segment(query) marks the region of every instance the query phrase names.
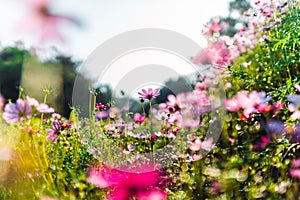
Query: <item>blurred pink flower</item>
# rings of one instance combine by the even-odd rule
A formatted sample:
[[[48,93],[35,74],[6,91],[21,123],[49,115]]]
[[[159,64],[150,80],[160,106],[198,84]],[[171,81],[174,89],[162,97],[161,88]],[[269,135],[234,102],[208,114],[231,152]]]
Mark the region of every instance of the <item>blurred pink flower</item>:
[[[213,140],[214,139],[210,138],[206,140],[202,141],[198,138],[195,141],[195,142],[190,145],[190,149],[193,151],[198,151],[202,149],[203,150],[210,151],[211,149],[212,147],[213,149]]]
[[[265,112],[270,111],[272,110],[272,106],[270,106],[266,103],[271,100],[271,98],[266,96],[266,93],[253,91],[250,93],[246,91],[239,91],[236,95],[236,96],[230,99],[226,99],[225,102],[225,108],[231,112],[235,112],[241,109],[243,110],[243,116],[247,117],[256,112]]]
[[[175,112],[180,110],[180,103],[176,97],[177,96],[175,96],[171,94],[167,96],[168,100],[166,103],[169,109],[169,111],[172,107],[172,111]]]
[[[111,200],[128,200],[132,198],[140,200],[147,199],[154,199],[161,200],[166,199],[167,193],[163,190],[162,179],[162,175],[160,171],[147,171],[149,168],[146,166],[142,166],[138,172],[128,172],[112,169],[104,166],[100,168],[91,168],[88,174],[88,182],[98,187],[103,188],[109,188],[112,190],[107,197]]]
[[[209,46],[199,53],[194,57],[193,56],[193,61],[196,63],[200,63],[204,64],[209,63],[218,65],[222,67],[227,65],[230,64],[230,52],[226,46],[223,41],[221,42],[217,42],[209,45]]]
[[[225,102],[225,107],[228,111],[235,112],[239,110],[240,110],[241,107],[238,102],[235,98],[231,98],[233,99],[226,99]]]
[[[65,16],[54,14],[52,14],[49,10],[51,0],[29,0],[25,1],[28,8],[28,15],[21,21],[17,27],[19,31],[23,31],[27,32],[31,34],[33,33],[37,33],[40,42],[44,42],[50,40],[57,40],[63,42],[64,40],[59,30],[59,25],[63,22],[72,22],[78,24],[75,19]]]
[[[34,98],[32,98],[28,96],[26,96],[26,100],[30,106],[31,106],[35,107],[38,112],[43,113],[52,113],[54,112],[54,108],[50,107],[46,104],[42,103],[40,103]]]
[[[199,127],[200,123],[200,119],[196,119],[189,118],[185,119],[182,119],[181,126],[181,127],[186,128],[195,128]]]
[[[54,108],[48,106],[47,104],[42,103],[40,104],[36,107],[37,111],[39,111],[41,113],[53,113],[54,112]]]
[[[95,117],[98,119],[105,119],[109,117],[111,112],[109,111],[111,110],[106,110],[102,111],[99,111],[95,113]]]
[[[32,98],[28,96],[26,96],[26,99],[29,105],[31,106],[35,106],[35,107],[39,105],[39,102],[34,98]]]
[[[289,171],[292,177],[297,178],[299,178],[300,180],[300,169],[290,169]]]
[[[11,102],[7,104],[6,105],[4,109],[3,115],[2,115],[4,119],[7,123],[15,123],[27,119],[31,118],[32,114],[32,110],[30,105],[29,105],[28,101],[21,99],[17,99],[16,103],[11,103]]]
[[[12,159],[13,155],[13,153],[10,149],[6,148],[0,148],[0,161],[7,161]]]
[[[145,122],[145,118],[139,113],[135,113],[134,117],[134,121],[138,123],[142,123]]]
[[[150,100],[155,97],[159,95],[159,93],[160,89],[158,88],[157,87],[154,91],[152,88],[148,88],[148,91],[144,89],[143,88],[141,92],[138,92],[140,100],[141,99],[146,99]]]
[[[294,167],[300,167],[300,158],[297,158],[299,159],[293,160],[292,165]]]

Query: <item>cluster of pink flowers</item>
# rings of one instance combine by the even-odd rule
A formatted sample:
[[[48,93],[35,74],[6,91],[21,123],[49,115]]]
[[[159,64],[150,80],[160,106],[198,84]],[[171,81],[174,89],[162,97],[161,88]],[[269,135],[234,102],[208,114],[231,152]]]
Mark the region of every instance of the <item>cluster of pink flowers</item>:
[[[283,2],[283,3],[279,0],[274,1],[262,0],[253,0],[254,9],[249,9],[244,15],[248,23],[246,27],[242,27],[233,37],[224,36],[220,36],[220,31],[227,28],[229,26],[226,23],[220,24],[220,18],[218,17],[213,18],[212,23],[204,24],[203,31],[204,36],[206,36],[208,43],[207,47],[193,58],[193,62],[197,63],[206,64],[213,64],[221,67],[222,68],[229,65],[241,54],[245,52],[249,49],[253,49],[255,45],[259,42],[264,42],[268,40],[268,37],[265,32],[269,30],[275,26],[281,24],[281,19],[274,17],[275,13],[282,12],[286,9],[287,2]]]
[[[194,90],[190,92],[186,92],[178,94],[177,96],[171,95],[168,96],[168,102],[160,104],[160,108],[157,114],[157,118],[162,120],[171,126],[175,125],[181,128],[195,128],[199,126],[201,122],[200,121],[200,115],[201,115],[211,110],[211,99],[208,93],[208,89],[210,82],[208,78],[204,76],[200,76],[200,82],[197,82]]]
[[[7,123],[15,123],[31,118],[33,113],[36,109],[39,113],[53,113],[54,109],[46,104],[42,103],[40,103],[35,99],[27,96],[25,100],[18,98],[15,104],[11,102],[5,105],[4,111],[2,116]]]
[[[235,112],[240,111],[238,110],[243,110],[241,117],[242,118],[247,119],[251,118],[252,114],[258,112],[262,113],[277,110],[283,108],[283,104],[279,102],[273,105],[271,105],[268,103],[271,99],[272,98],[268,96],[266,97],[266,92],[261,92],[259,93],[255,91],[254,91],[250,93],[246,91],[241,91],[236,94],[236,96],[230,99],[226,99],[225,102],[225,107],[228,111]]]
[[[108,199],[113,200],[128,200],[134,198],[134,199],[143,200],[150,199],[161,200],[166,199],[167,193],[163,189],[164,187],[162,177],[162,173],[157,170],[146,171],[150,168],[147,166],[143,166],[138,170],[134,170],[134,172],[128,172],[110,168],[105,166],[97,167],[91,168],[89,172],[87,181],[92,184],[100,188],[109,188],[110,192],[107,196]]]

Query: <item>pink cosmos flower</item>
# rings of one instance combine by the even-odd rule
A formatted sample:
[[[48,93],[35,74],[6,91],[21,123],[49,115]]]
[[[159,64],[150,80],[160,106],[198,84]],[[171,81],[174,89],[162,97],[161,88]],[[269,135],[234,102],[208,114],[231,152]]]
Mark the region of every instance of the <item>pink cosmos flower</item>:
[[[17,28],[21,31],[25,31],[31,33],[36,33],[40,36],[39,40],[40,42],[44,42],[48,40],[57,40],[61,42],[63,42],[63,38],[61,34],[58,29],[59,25],[63,23],[64,22],[72,22],[78,24],[73,18],[55,14],[53,14],[49,11],[49,7],[51,0],[27,0],[26,3],[29,9],[28,14],[19,24]]]
[[[109,168],[105,166],[99,168],[91,168],[88,174],[87,181],[92,184],[98,187],[103,188],[109,188],[111,191],[107,197],[111,200],[128,200],[132,198],[139,199],[137,200],[150,199],[161,200],[166,199],[167,193],[161,189],[163,188],[162,181],[162,175],[160,171],[145,171],[150,168],[146,166],[142,166],[139,171],[131,172],[127,172]]]
[[[158,88],[157,87],[154,91],[152,88],[148,88],[148,91],[144,89],[143,88],[141,92],[138,92],[140,100],[141,99],[146,99],[150,100],[155,97],[159,95],[159,93],[160,89]]]
[[[4,109],[3,116],[4,120],[8,123],[16,123],[23,120],[31,118],[32,114],[32,110],[30,105],[29,105],[28,101],[21,99],[19,99],[15,102],[17,103],[11,103],[11,102],[7,104],[6,105]]]
[[[138,123],[142,123],[145,122],[145,118],[139,113],[135,113],[134,117],[134,121]]]
[[[43,103],[39,103],[35,98],[32,98],[28,96],[26,96],[26,100],[30,106],[35,107],[38,112],[43,113],[52,113],[54,112],[54,108],[50,107],[49,106],[49,105]]]
[[[34,98],[32,98],[28,96],[26,96],[26,99],[29,105],[31,106],[35,106],[35,107],[39,105],[39,102]]]

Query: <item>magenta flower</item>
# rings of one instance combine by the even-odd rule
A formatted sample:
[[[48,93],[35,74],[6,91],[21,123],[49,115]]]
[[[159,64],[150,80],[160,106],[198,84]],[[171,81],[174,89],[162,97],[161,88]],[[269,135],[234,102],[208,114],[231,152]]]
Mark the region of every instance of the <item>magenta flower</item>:
[[[107,109],[107,105],[105,104],[100,103],[96,103],[95,108],[99,110],[99,111],[103,111]]]
[[[148,88],[148,91],[144,89],[143,88],[141,92],[138,92],[140,100],[141,99],[146,99],[150,100],[155,97],[159,95],[159,93],[160,89],[158,88],[157,87],[154,91],[152,88]]]
[[[134,121],[138,123],[142,123],[146,121],[145,117],[144,117],[139,113],[135,113],[134,117]]]
[[[32,110],[30,105],[29,105],[28,101],[21,99],[19,99],[15,102],[17,103],[11,103],[11,102],[7,104],[6,105],[4,109],[3,116],[4,120],[8,123],[16,123],[23,120],[31,118],[32,114]]]
[[[297,169],[291,169],[289,170],[290,174],[292,177],[300,179],[300,168],[299,170],[300,164],[300,158],[297,159],[292,162],[292,166]]]
[[[300,169],[290,169],[289,171],[291,176],[295,178],[296,178],[300,179]]]
[[[111,190],[110,194],[108,195],[108,199],[113,200],[128,200],[134,198],[140,200],[153,199],[162,200],[166,198],[167,196],[166,192],[162,190],[163,185],[162,184],[161,172],[157,171],[151,171],[145,172],[145,170],[150,169],[146,166],[143,166],[141,172],[126,172],[114,169],[109,168],[105,166],[101,168],[94,168],[90,169],[87,180],[89,183],[93,184],[98,187],[103,188],[110,188]]]

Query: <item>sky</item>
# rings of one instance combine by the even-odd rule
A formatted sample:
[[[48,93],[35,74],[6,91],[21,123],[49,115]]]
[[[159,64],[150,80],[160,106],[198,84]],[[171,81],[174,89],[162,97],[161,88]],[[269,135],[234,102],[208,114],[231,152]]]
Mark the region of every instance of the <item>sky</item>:
[[[12,44],[16,41],[20,40],[24,42],[26,47],[32,46],[45,49],[54,46],[67,55],[71,55],[75,60],[79,60],[88,63],[96,57],[104,56],[95,54],[95,49],[111,38],[125,32],[143,28],[157,28],[169,30],[183,35],[196,43],[203,48],[206,44],[206,39],[201,35],[202,25],[215,16],[226,16],[228,13],[228,6],[229,0],[123,0],[51,0],[51,12],[72,17],[80,21],[81,26],[79,27],[72,24],[65,24],[59,27],[65,41],[64,43],[53,41],[44,44],[40,44],[35,37],[24,32],[17,31],[16,27],[20,20],[26,16],[26,5],[23,0],[0,0],[1,5],[0,10],[0,41],[3,46]],[[121,85],[124,92],[134,93],[141,88],[155,85],[159,86],[165,81],[171,78],[171,74],[180,75],[186,75],[195,71],[192,65],[188,65],[177,57],[172,54],[166,54],[165,52],[141,51],[127,56],[110,66],[111,70],[106,70],[105,75],[93,66],[84,66],[90,73],[92,78],[99,82],[108,83],[115,89]],[[158,81],[151,83],[142,83],[131,77],[136,77],[140,76],[140,80],[144,77],[140,71],[139,66],[152,65],[156,70],[158,65],[165,65],[164,72],[165,76],[157,76],[157,72],[145,74]],[[123,84],[127,77],[133,84]],[[137,81],[133,83],[133,79]]]
[[[74,17],[81,22],[82,27],[78,27],[70,24],[60,27],[66,42],[63,44],[53,42],[46,45],[54,45],[64,52],[83,60],[87,58],[98,46],[108,39],[114,36],[127,31],[143,28],[161,28],[171,30],[185,35],[201,45],[206,45],[201,35],[201,30],[204,23],[214,16],[222,15],[226,15],[228,11],[228,0],[150,0],[71,0],[52,0],[51,8],[53,12]],[[0,10],[0,26],[2,31],[0,31],[0,40],[3,45],[10,44],[18,40],[23,40],[27,46],[40,46],[40,44],[29,36],[16,30],[16,25],[26,14],[25,0],[0,0],[1,5]]]

